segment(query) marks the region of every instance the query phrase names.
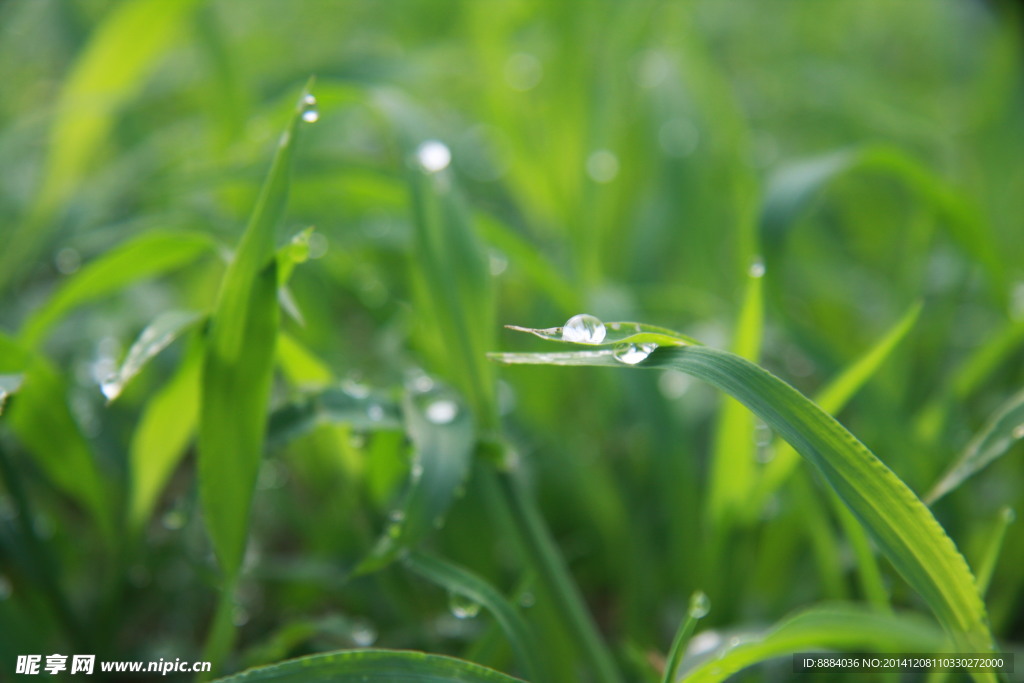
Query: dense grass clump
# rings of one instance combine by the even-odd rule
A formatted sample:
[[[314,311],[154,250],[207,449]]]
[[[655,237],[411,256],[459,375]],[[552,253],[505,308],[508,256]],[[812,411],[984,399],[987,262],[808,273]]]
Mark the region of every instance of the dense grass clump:
[[[21,671],[27,655],[92,654],[102,661],[207,661],[224,680],[645,681],[789,680],[794,652],[1011,654],[1024,643],[1024,531],[1013,521],[1024,491],[1024,213],[1022,19],[1010,4],[914,0],[734,2],[418,2],[222,0],[65,1],[0,3],[0,415],[0,679]],[[927,680],[1003,680],[1009,674],[983,669],[927,673]]]

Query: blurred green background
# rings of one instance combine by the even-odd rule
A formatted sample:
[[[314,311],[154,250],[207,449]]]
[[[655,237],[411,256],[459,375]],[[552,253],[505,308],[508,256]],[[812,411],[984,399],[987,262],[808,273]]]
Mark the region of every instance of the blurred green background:
[[[189,352],[181,341],[153,360],[117,401],[107,405],[100,387],[141,330],[163,310],[209,311],[225,265],[219,253],[238,241],[300,87],[312,74],[319,121],[302,127],[279,245],[311,225],[310,260],[295,268],[283,330],[319,362],[320,370],[279,372],[271,403],[282,406],[311,380],[366,385],[389,396],[421,369],[470,394],[459,375],[472,360],[446,342],[444,310],[461,306],[482,350],[545,348],[500,325],[555,326],[583,310],[607,320],[638,320],[677,329],[710,345],[732,348],[750,263],[765,264],[761,364],[810,396],[869,349],[918,301],[924,308],[912,330],[838,417],[918,493],[924,494],[1024,380],[1024,87],[1020,15],[1013,5],[962,0],[552,1],[7,0],[0,9],[0,330],[51,364],[50,401],[68,406],[72,421],[48,424],[55,433],[77,431],[107,485],[100,495],[122,521],[132,500],[131,442],[141,414]],[[763,626],[812,601],[865,599],[842,527],[802,472],[748,508],[728,532],[709,523],[708,492],[720,398],[680,374],[482,366],[494,375],[500,423],[595,619],[637,681],[655,670],[695,588],[707,591],[713,608],[701,627],[727,631]],[[515,672],[508,648],[487,618],[455,619],[442,592],[397,567],[346,583],[343,578],[371,549],[409,467],[402,432],[332,424],[269,451],[257,483],[248,556],[234,617],[239,632],[229,670],[310,652],[367,645],[448,652]],[[0,415],[0,441],[12,473],[0,488],[0,620],[3,657],[70,646],[77,636],[48,596],[57,582],[98,650],[119,658],[199,657],[218,579],[198,504],[192,448],[186,448],[133,541],[106,546],[95,521],[53,476],[62,453],[41,455],[6,423]],[[418,145],[434,139],[451,151],[444,179],[457,187],[486,261],[494,300],[473,311],[458,301],[428,301],[407,173]],[[428,545],[508,591],[531,592],[486,488],[474,477]],[[1019,446],[933,506],[937,517],[976,569],[999,526],[1003,507],[1021,508],[1024,467]],[[107,287],[99,285],[34,333],[25,324],[89,264],[149,233],[206,234],[216,241]],[[1024,530],[1010,524],[987,598],[994,633],[1005,644],[1024,640]],[[556,680],[582,676],[552,606],[538,599],[529,612],[557,658]],[[29,535],[42,540],[49,569],[35,576],[20,554]],[[883,563],[883,577],[897,607],[919,609],[920,602]],[[446,263],[455,271],[476,267],[454,251]],[[23,529],[22,494],[34,512],[33,529]]]

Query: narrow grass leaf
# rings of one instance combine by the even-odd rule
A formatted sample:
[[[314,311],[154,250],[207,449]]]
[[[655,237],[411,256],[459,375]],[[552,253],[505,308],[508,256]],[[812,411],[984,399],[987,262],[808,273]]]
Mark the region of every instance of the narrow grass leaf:
[[[1024,390],[1010,398],[998,409],[985,426],[970,442],[958,460],[936,484],[923,500],[930,505],[959,486],[968,478],[1011,450],[1013,446],[1024,439]]]
[[[669,329],[643,323],[627,322],[602,323],[605,332],[597,341],[573,339],[571,343],[592,346],[604,346],[619,344],[696,345],[701,343],[687,336]],[[528,333],[546,340],[555,341],[567,341],[564,337],[564,327],[538,328],[530,328],[506,324],[507,329]]]
[[[275,254],[275,229],[286,207],[294,145],[309,92],[306,86],[283,135],[246,230],[225,275],[211,321],[202,377],[202,407],[199,428],[199,473],[200,495],[206,520],[216,553],[230,585],[239,570],[245,550],[250,506],[262,453],[279,320],[277,297],[278,279]]]
[[[987,592],[991,579],[1000,555],[1008,528],[1016,520],[1016,512],[1011,508],[1007,506],[1000,510],[991,537],[981,561],[977,573],[977,583],[979,592],[982,596]]]
[[[678,628],[667,656],[662,678],[662,683],[673,683],[676,678],[676,673],[685,654],[686,646],[699,620],[707,614],[709,608],[708,597],[701,591],[697,591],[691,597],[686,616]]]
[[[109,403],[119,397],[128,383],[139,374],[148,362],[194,326],[205,320],[205,316],[199,312],[179,311],[170,311],[159,316],[143,330],[130,348],[124,360],[113,376],[108,380],[103,381],[101,388]]]
[[[175,232],[153,231],[135,238],[110,251],[71,276],[26,323],[20,337],[28,346],[38,346],[57,321],[76,307],[114,292],[145,278],[155,277],[193,262],[201,256],[214,251],[215,243],[208,235],[192,232]]]
[[[662,348],[634,367],[652,369],[675,369],[701,379],[732,395],[779,433],[810,462],[875,539],[877,545],[903,577],[923,598],[964,652],[987,652],[993,647],[983,603],[978,595],[970,569],[944,530],[906,484],[837,421],[789,385],[758,366],[728,352],[700,346]],[[623,367],[613,356],[588,357],[591,365]],[[523,363],[522,354],[516,360]]]
[[[834,415],[839,413],[856,394],[877,372],[915,325],[920,316],[922,305],[918,303],[910,308],[872,347],[835,377],[813,399],[823,411]],[[758,507],[782,485],[799,460],[799,456],[789,444],[781,443],[775,449],[775,456],[763,469],[758,487]]]
[[[197,340],[191,347],[171,378],[148,402],[132,435],[129,451],[131,479],[131,495],[129,507],[129,521],[132,528],[138,531],[145,524],[170,476],[186,452],[189,444],[194,438],[199,417],[200,397],[200,382],[203,352],[202,344]]]
[[[93,518],[106,540],[112,541],[114,537],[114,514],[111,494],[92,454],[90,447],[72,415],[66,400],[66,387],[62,378],[47,360],[7,336],[0,334],[0,373],[21,375],[22,379],[3,416],[19,440],[31,453],[36,463],[55,486],[83,506]]]
[[[943,632],[924,619],[914,614],[891,614],[877,612],[854,605],[836,604],[812,607],[786,618],[768,630],[736,636],[723,646],[692,662],[684,661],[681,674],[688,683],[712,683],[725,680],[747,667],[776,658],[789,656],[796,653],[820,650],[891,652],[941,652],[948,649]]]
[[[355,576],[376,571],[394,560],[402,550],[412,547],[443,524],[448,509],[457,496],[467,477],[476,440],[476,431],[473,416],[453,391],[437,385],[425,391],[408,391],[403,404],[404,421],[414,448],[408,488],[400,505],[392,513],[388,527],[370,554],[354,569]]]
[[[406,681],[413,683],[442,683],[453,682],[476,683],[515,683],[520,680],[479,665],[450,657],[409,651],[369,650],[351,650],[305,657],[219,679],[219,683],[331,683],[344,680],[387,683]]]
[[[540,649],[536,635],[519,613],[517,608],[486,580],[469,571],[434,556],[419,552],[413,552],[402,561],[406,567],[450,592],[461,596],[481,606],[491,613],[506,635],[528,680],[539,683],[547,679],[543,676],[545,668],[539,658]]]

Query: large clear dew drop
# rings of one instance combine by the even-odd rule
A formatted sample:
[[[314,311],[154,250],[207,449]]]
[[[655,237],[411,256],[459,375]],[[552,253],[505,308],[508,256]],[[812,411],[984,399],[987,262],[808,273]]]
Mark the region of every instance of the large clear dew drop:
[[[570,318],[562,328],[562,341],[589,344],[600,344],[606,336],[606,328],[603,322],[595,316],[588,314],[579,314]]]

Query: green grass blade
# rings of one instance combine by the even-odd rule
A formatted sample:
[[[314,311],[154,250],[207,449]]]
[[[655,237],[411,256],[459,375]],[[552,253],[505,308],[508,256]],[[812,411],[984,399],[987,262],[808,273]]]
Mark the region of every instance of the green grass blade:
[[[923,597],[945,628],[965,652],[986,652],[994,647],[984,608],[968,565],[929,510],[899,478],[844,427],[791,386],[756,365],[733,354],[707,347],[691,346],[659,349],[633,368],[674,368],[714,385],[743,403],[797,449],[808,460],[873,536],[879,548],[911,586]],[[611,355],[585,358],[592,365],[624,367]],[[523,362],[525,354],[518,354],[516,362]]]
[[[113,401],[121,394],[128,383],[143,370],[146,364],[183,334],[206,318],[202,313],[183,311],[172,311],[160,315],[143,330],[130,348],[124,360],[113,376],[102,383],[101,388],[109,403]]]
[[[1008,528],[1016,519],[1016,515],[1013,509],[1007,506],[1000,510],[995,526],[980,563],[977,573],[977,582],[979,593],[983,595],[987,592],[991,579],[1000,555]]]
[[[813,399],[820,408],[830,414],[838,414],[849,401],[874,375],[913,328],[920,316],[922,306],[919,302],[913,306],[867,351],[825,386]],[[791,446],[783,443],[776,446],[774,458],[764,467],[758,489],[758,500],[763,501],[779,488],[799,461],[799,456]]]
[[[515,683],[520,680],[479,665],[450,657],[409,651],[369,650],[351,650],[305,657],[219,679],[219,683],[326,683],[338,681],[353,681],[391,683],[402,681],[413,683],[442,683],[453,682],[476,683]]]
[[[669,329],[643,323],[627,322],[602,323],[606,331],[599,341],[572,341],[571,343],[589,346],[604,346],[619,344],[699,345],[699,342],[687,336]],[[563,327],[541,328],[530,328],[512,325],[505,325],[507,329],[531,334],[545,340],[563,342]]]
[[[0,255],[0,293],[23,273],[26,266],[34,261],[54,227],[53,220],[61,204],[73,193],[114,126],[117,113],[143,86],[145,78],[160,58],[177,40],[183,23],[199,0],[139,0],[115,5],[78,58],[61,91],[50,139],[47,168],[42,185],[30,216],[14,230]]]
[[[369,555],[354,570],[355,575],[376,571],[394,560],[402,550],[412,547],[444,523],[445,516],[468,475],[476,439],[476,430],[473,416],[452,391],[436,386],[424,391],[409,391],[403,403],[404,420],[413,446],[413,459],[410,470],[408,488],[401,504],[391,515],[389,526]]]
[[[723,395],[715,432],[713,452],[711,458],[710,491],[707,500],[709,521],[719,529],[726,528],[750,506],[757,473],[755,429],[755,418],[739,403],[728,395]],[[746,287],[734,337],[733,352],[756,363],[759,359],[763,330],[763,265],[756,261],[748,274]]]
[[[214,252],[215,243],[208,235],[192,232],[171,232],[155,231],[144,234],[121,245],[84,267],[64,283],[57,291],[25,324],[20,337],[28,346],[37,346],[56,323],[66,314],[78,306],[114,292],[145,278],[154,277],[188,264],[205,254]]]
[[[267,438],[269,447],[278,447],[287,442],[303,436],[322,424],[335,423],[346,424],[361,430],[401,429],[403,425],[401,407],[384,394],[360,387],[333,386],[318,391],[306,392],[275,409],[269,418]]]
[[[16,341],[0,333],[0,373],[24,375],[17,392],[3,415],[20,441],[31,453],[37,464],[55,486],[83,506],[93,517],[106,541],[113,541],[115,534],[114,512],[111,492],[93,457],[90,446],[80,431],[65,399],[66,389],[63,379],[45,358],[29,351]]]
[[[941,652],[947,649],[943,632],[916,615],[880,613],[852,605],[837,604],[813,607],[786,618],[765,632],[740,636],[688,667],[684,661],[685,680],[689,683],[712,683],[725,680],[745,668],[771,659],[814,650],[865,651],[882,653],[901,652]]]
[[[295,140],[309,93],[307,86],[283,135],[246,230],[225,275],[211,321],[202,376],[202,408],[199,427],[199,473],[200,495],[207,525],[220,564],[230,585],[240,569],[246,543],[249,510],[262,453],[279,318],[275,248],[275,228],[283,213],[287,199]]]
[[[1024,390],[1014,395],[1002,405],[984,427],[968,445],[959,459],[934,486],[923,500],[930,505],[962,484],[965,480],[1009,451],[1024,438]]]
[[[169,381],[149,400],[133,433],[129,449],[131,480],[131,495],[129,507],[129,523],[134,530],[141,529],[149,517],[168,479],[184,455],[189,444],[194,437],[199,416],[202,346],[197,340]]]
[[[536,683],[546,680],[540,656],[541,650],[535,634],[525,620],[521,617],[517,608],[487,581],[467,570],[430,555],[415,551],[403,560],[403,564],[411,570],[451,592],[462,596],[483,607],[491,613],[506,635],[528,679]]]
[[[707,596],[701,591],[697,591],[691,597],[686,616],[675,635],[667,657],[661,683],[673,683],[676,678],[676,673],[685,654],[686,646],[699,620],[707,614],[708,608]]]

